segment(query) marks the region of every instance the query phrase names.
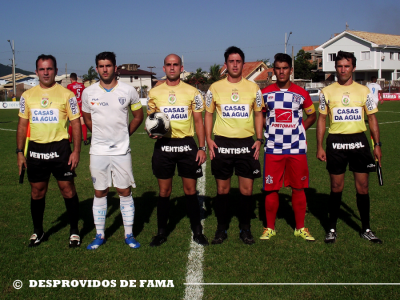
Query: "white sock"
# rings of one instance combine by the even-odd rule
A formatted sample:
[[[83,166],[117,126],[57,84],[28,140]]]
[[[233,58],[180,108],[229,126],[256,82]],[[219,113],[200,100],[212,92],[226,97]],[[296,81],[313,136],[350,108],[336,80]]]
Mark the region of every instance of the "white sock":
[[[131,234],[132,234],[132,229],[134,221],[134,216],[135,210],[134,201],[131,194],[128,197],[120,196],[120,207],[124,225],[125,233],[125,237],[126,237]]]
[[[104,237],[105,239],[105,234],[104,229],[105,231],[105,226],[107,210],[107,197],[97,198],[95,195],[93,202],[93,212],[94,222],[96,229],[97,234],[101,234],[103,239]]]

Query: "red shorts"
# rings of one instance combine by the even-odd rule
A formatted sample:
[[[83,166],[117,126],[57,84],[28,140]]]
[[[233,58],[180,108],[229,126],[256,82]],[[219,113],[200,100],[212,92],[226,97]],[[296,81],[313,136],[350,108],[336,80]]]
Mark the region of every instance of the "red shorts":
[[[279,190],[282,186],[284,177],[285,188],[289,186],[297,189],[309,188],[309,173],[306,154],[285,154],[281,155],[273,154],[264,154],[264,178],[263,189],[267,191]]]

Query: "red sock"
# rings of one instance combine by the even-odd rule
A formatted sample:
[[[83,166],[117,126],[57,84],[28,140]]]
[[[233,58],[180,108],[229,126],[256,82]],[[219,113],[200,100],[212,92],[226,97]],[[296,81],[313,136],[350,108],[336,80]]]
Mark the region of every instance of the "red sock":
[[[275,229],[275,220],[279,205],[279,196],[277,191],[272,191],[267,193],[265,200],[265,207],[267,223],[267,227],[273,229]]]
[[[68,129],[69,139],[70,144],[72,141],[72,128],[70,125]]]
[[[87,128],[85,124],[82,125],[82,130],[84,141],[87,141]]]
[[[304,227],[304,223],[307,204],[306,202],[306,198],[304,190],[300,190],[292,189],[292,205],[294,212],[296,224],[296,229],[300,229]]]

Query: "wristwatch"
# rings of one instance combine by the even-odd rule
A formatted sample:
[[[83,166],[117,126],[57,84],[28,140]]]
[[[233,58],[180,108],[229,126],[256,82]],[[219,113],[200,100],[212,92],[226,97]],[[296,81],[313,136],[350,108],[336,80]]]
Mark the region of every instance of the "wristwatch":
[[[382,143],[380,142],[378,142],[374,144],[374,146],[378,146],[381,147],[382,145]]]
[[[198,150],[201,150],[206,151],[206,146],[202,146],[204,147],[198,147]]]
[[[16,149],[16,154],[20,153],[21,151],[21,153],[25,152],[21,149],[16,148],[18,149]]]
[[[259,141],[262,145],[264,143],[264,139],[262,137],[261,139],[257,139],[257,141]]]

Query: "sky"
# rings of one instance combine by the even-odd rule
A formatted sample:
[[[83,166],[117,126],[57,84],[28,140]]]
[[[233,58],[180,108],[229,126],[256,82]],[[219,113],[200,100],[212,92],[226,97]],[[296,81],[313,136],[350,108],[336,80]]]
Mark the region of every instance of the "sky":
[[[95,66],[95,55],[104,51],[114,51],[117,57],[117,64],[135,63],[140,65],[140,69],[150,71],[149,66],[155,66],[153,71],[158,79],[163,76],[162,66],[164,57],[172,52],[184,57],[184,67],[186,71],[195,71],[198,67],[208,71],[212,64],[224,64],[223,52],[230,46],[235,45],[244,51],[246,61],[255,61],[261,59],[271,59],[277,52],[284,52],[285,34],[291,32],[288,42],[287,51],[290,55],[293,47],[295,55],[304,45],[320,45],[330,39],[334,34],[344,31],[347,23],[350,30],[355,30],[400,35],[400,0],[374,1],[367,0],[341,1],[269,1],[255,0],[239,1],[235,0],[191,1],[138,1],[134,0],[96,1],[40,1],[12,0],[2,4],[2,15],[0,22],[0,63],[11,66],[12,50],[7,40],[14,40],[15,46],[17,67],[34,72],[36,57],[42,53],[55,55],[58,65],[58,74],[64,74],[66,64],[68,73],[74,72],[81,76],[86,73],[90,66]]]

